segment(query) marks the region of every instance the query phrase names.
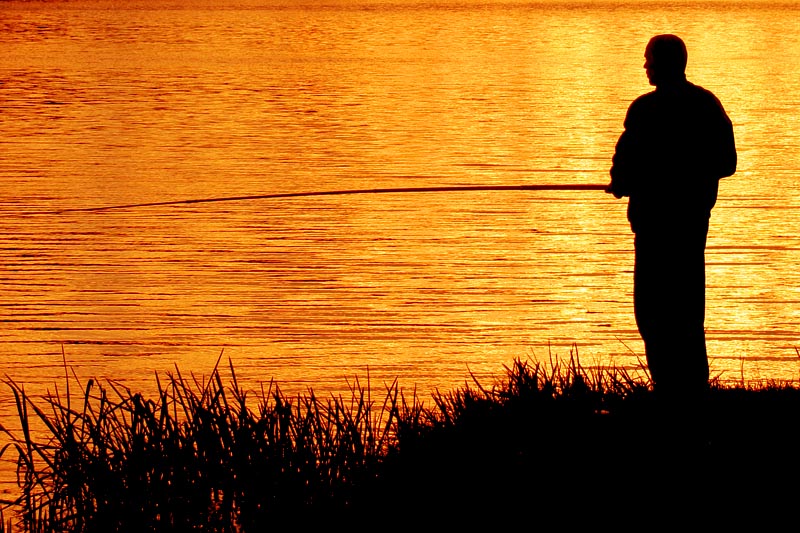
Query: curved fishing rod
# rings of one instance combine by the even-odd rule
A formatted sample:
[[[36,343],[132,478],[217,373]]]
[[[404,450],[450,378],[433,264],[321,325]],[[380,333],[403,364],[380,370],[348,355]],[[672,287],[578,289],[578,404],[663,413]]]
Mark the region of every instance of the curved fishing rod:
[[[535,185],[486,185],[464,186],[412,187],[360,189],[283,193],[237,196],[179,200],[80,208],[68,208],[50,212],[56,214],[82,212],[97,212],[138,208],[238,201],[243,201],[321,196],[367,194],[394,194],[448,192],[481,191],[567,191],[606,190],[608,185],[594,184],[539,184]]]

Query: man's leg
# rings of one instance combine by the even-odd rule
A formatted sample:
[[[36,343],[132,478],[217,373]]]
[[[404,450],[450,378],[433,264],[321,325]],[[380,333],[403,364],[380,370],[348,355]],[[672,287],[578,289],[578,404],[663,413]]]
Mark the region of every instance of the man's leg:
[[[634,275],[634,308],[637,325],[644,341],[648,366],[656,388],[668,394],[691,396],[704,393],[708,380],[708,365],[704,329],[705,287],[705,267],[704,260],[705,232],[637,235]]]

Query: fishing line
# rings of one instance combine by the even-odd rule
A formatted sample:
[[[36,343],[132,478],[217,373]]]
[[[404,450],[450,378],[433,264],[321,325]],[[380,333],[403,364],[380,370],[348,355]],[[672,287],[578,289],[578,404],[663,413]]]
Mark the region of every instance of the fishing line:
[[[107,206],[62,209],[53,211],[47,214],[55,214],[85,212],[98,212],[153,207],[185,205],[210,203],[295,198],[305,197],[344,195],[426,193],[449,192],[486,191],[578,191],[605,190],[608,185],[594,184],[536,184],[532,185],[486,185],[464,186],[412,187],[338,190],[284,193],[208,198],[190,199]]]

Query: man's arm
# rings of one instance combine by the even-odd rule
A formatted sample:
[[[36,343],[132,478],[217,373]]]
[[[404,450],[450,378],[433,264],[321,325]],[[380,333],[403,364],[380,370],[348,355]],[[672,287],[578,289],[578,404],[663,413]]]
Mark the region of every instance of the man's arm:
[[[717,171],[720,179],[734,174],[737,166],[737,156],[733,128],[731,121],[720,104],[720,110],[722,114],[722,121],[720,135],[719,156],[719,167]]]
[[[706,101],[704,114],[707,118],[707,126],[702,129],[707,151],[706,163],[703,174],[709,178],[718,180],[733,175],[737,166],[737,156],[732,123],[721,103],[714,95],[708,92],[710,99]]]
[[[605,192],[612,194],[617,198],[621,198],[630,195],[632,182],[634,177],[636,156],[638,151],[637,144],[637,136],[635,132],[635,121],[633,116],[633,111],[634,105],[631,105],[627,113],[624,124],[625,129],[617,141],[610,171],[611,180]]]

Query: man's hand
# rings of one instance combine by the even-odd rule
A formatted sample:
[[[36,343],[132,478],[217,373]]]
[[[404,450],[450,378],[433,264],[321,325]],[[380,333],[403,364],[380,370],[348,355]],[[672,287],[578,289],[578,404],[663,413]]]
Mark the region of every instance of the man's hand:
[[[623,197],[624,196],[613,189],[612,183],[609,183],[605,190],[606,193],[612,194],[616,197],[615,198],[619,199]]]

